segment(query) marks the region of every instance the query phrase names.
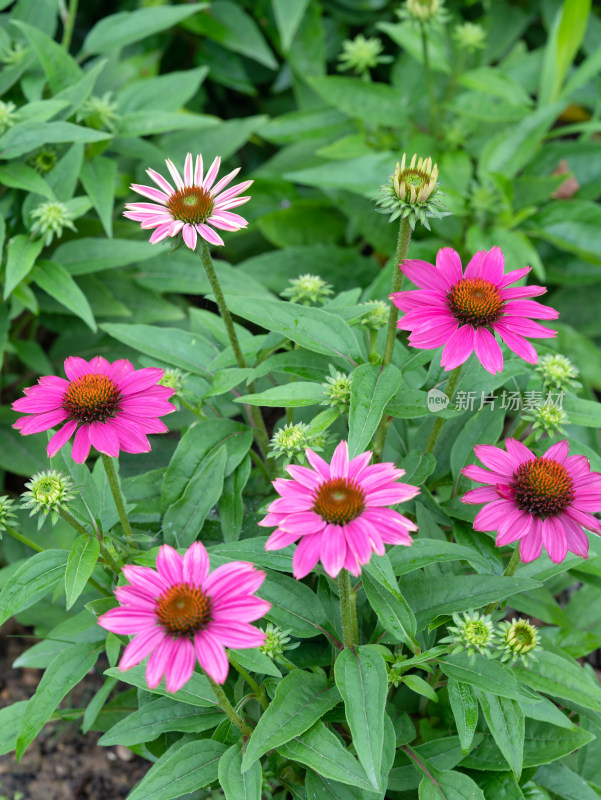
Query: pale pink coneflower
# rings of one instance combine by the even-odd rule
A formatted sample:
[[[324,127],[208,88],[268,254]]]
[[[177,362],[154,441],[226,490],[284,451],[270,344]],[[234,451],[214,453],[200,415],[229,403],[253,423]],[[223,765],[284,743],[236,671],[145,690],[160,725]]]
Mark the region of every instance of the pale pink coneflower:
[[[215,183],[221,161],[221,157],[216,157],[204,176],[202,154],[197,155],[195,165],[189,152],[185,160],[183,178],[171,160],[167,159],[166,164],[175,186],[151,168],[146,172],[159,188],[136,184],[131,185],[132,190],[155,202],[130,203],[126,205],[125,217],[140,222],[143,229],[155,229],[150,238],[151,245],[157,243],[168,237],[173,237],[181,232],[185,245],[192,250],[196,249],[198,235],[212,245],[224,245],[223,241],[214,228],[227,231],[235,231],[247,226],[247,220],[230,210],[249,201],[251,196],[240,196],[254,181],[248,180],[222,191],[239,172],[240,168],[234,170]]]
[[[23,389],[26,396],[13,402],[12,409],[31,415],[20,418],[12,425],[24,435],[38,433],[65,423],[51,438],[47,447],[48,457],[53,457],[75,432],[72,453],[73,460],[82,464],[88,456],[91,446],[110,457],[117,457],[120,451],[131,453],[149,452],[151,448],[146,434],[167,432],[167,426],[158,418],[176,410],[174,405],[167,401],[175,390],[157,384],[164,373],[162,369],[154,368],[135,369],[129,361],[123,359],[110,363],[99,355],[88,362],[74,355],[65,360],[64,367],[67,380],[53,375],[41,377],[37,385]]]
[[[479,445],[474,448],[476,455],[487,469],[472,464],[461,471],[469,478],[488,485],[467,492],[461,500],[465,503],[475,504],[486,503],[476,516],[473,528],[478,531],[497,531],[496,544],[500,547],[518,540],[521,560],[527,563],[539,557],[544,547],[554,563],[562,562],[569,551],[587,559],[589,543],[584,528],[601,535],[601,523],[592,513],[601,511],[601,473],[591,472],[588,458],[580,455],[569,455],[569,445],[567,439],[554,444],[539,458],[519,440],[507,439],[506,450],[490,445]]]
[[[194,542],[182,556],[169,545],[160,546],[155,569],[127,564],[122,570],[129,584],[114,590],[120,606],[110,610],[98,618],[99,625],[115,634],[135,636],[125,649],[118,668],[123,671],[135,666],[148,656],[145,678],[150,689],[157,688],[165,674],[167,692],[176,692],[191,678],[197,660],[208,675],[217,683],[223,684],[227,677],[229,665],[225,648],[253,648],[264,644],[265,633],[249,624],[269,612],[270,604],[254,595],[265,579],[265,574],[249,562],[233,561],[221,566],[209,573],[209,555],[201,542]]]
[[[273,484],[280,497],[270,504],[267,515],[258,525],[278,528],[271,535],[265,545],[266,550],[278,550],[300,540],[293,557],[293,574],[297,580],[307,575],[320,560],[330,577],[336,577],[343,567],[357,577],[361,572],[361,566],[368,563],[373,552],[383,556],[386,544],[412,545],[412,540],[408,532],[417,530],[416,525],[394,510],[386,507],[411,499],[419,493],[418,487],[396,482],[406,472],[391,463],[369,465],[372,453],[367,451],[349,460],[347,442],[342,440],[335,450],[330,465],[308,447],[305,452],[311,468],[291,464],[286,469],[294,480],[276,479]]]
[[[398,328],[411,331],[408,342],[411,346],[422,349],[433,349],[445,345],[440,364],[448,371],[464,363],[474,351],[482,366],[490,373],[502,372],[503,366],[503,355],[494,333],[498,335],[512,351],[529,363],[536,364],[539,356],[532,344],[525,337],[545,338],[554,337],[557,333],[532,320],[537,319],[552,320],[558,317],[558,311],[527,298],[544,294],[547,288],[534,285],[519,287],[509,286],[530,273],[530,266],[504,273],[504,255],[499,247],[477,252],[468,263],[464,274],[458,253],[449,247],[438,250],[435,266],[425,261],[408,260],[399,265],[402,271],[419,289],[391,294],[390,298],[397,307],[406,313],[398,323]]]

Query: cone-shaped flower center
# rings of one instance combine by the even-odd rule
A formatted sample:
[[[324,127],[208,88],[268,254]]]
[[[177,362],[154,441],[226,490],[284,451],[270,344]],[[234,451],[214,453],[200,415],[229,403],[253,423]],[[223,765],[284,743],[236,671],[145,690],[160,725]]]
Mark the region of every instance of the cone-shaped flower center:
[[[520,620],[513,623],[507,632],[506,642],[517,652],[526,653],[536,647],[537,641],[536,629],[530,624],[524,620]]]
[[[497,321],[503,316],[503,310],[505,302],[498,288],[491,282],[482,278],[464,278],[454,285],[448,293],[447,299],[450,310],[456,319],[463,324],[470,324],[476,327],[488,326]]]
[[[313,506],[313,510],[329,523],[343,525],[353,520],[361,514],[365,507],[365,494],[362,488],[354,482],[343,478],[338,478],[322,483],[316,491]]]
[[[174,193],[167,202],[167,207],[171,213],[174,219],[193,224],[204,223],[211,215],[214,205],[214,199],[209,192],[201,187],[193,186],[195,187],[186,187]]]
[[[464,631],[464,637],[466,641],[476,646],[480,646],[487,645],[491,640],[491,626],[480,620],[475,620],[465,624]]]
[[[515,501],[520,509],[543,518],[559,514],[569,505],[573,498],[573,482],[567,470],[560,464],[552,459],[538,458],[523,464],[514,472],[512,486]]]
[[[72,419],[76,419],[88,423],[96,421],[103,421],[114,416],[118,409],[121,396],[118,386],[107,376],[103,374],[87,374],[71,382],[65,393],[62,405]]]
[[[186,583],[181,583],[172,586],[158,598],[156,612],[159,619],[164,628],[171,634],[175,636],[192,636],[206,627],[211,618],[211,599],[199,589]]]

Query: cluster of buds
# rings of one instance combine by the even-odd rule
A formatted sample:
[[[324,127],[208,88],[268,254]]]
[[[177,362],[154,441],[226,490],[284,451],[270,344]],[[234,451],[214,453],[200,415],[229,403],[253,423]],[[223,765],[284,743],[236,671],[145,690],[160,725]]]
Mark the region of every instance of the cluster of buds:
[[[561,425],[569,423],[568,415],[562,408],[550,402],[547,402],[531,410],[527,413],[523,415],[523,419],[532,422],[532,431],[535,435],[535,440],[539,439],[546,433],[550,438],[560,434],[566,434]]]
[[[381,186],[381,196],[377,203],[380,213],[390,214],[389,223],[399,218],[408,219],[413,230],[418,220],[429,230],[428,217],[435,217],[440,218],[451,213],[445,211],[440,199],[441,194],[439,190],[437,165],[433,163],[431,158],[418,158],[415,153],[408,167],[406,164],[407,158],[404,153],[401,162],[397,162],[395,171],[388,184]]]
[[[365,38],[361,33],[352,40],[345,40],[342,45],[343,51],[339,57],[340,64],[338,68],[341,71],[352,69],[359,75],[367,79],[369,78],[369,70],[377,67],[379,63],[387,63],[393,60],[391,57],[381,55],[383,48],[381,40],[377,37]]]
[[[266,637],[264,643],[258,649],[274,661],[283,660],[285,651],[294,649],[298,647],[301,642],[291,643],[290,630],[283,630],[269,622],[264,632]]]
[[[535,652],[540,643],[536,627],[527,621],[522,619],[502,622],[497,629],[490,616],[474,612],[465,612],[461,615],[455,612],[452,618],[455,625],[447,626],[448,636],[440,640],[440,644],[448,644],[450,653],[466,651],[471,660],[478,653],[488,658],[498,657],[501,661],[513,664],[519,657],[525,665],[529,658],[535,658]]]
[[[17,108],[15,104],[9,101],[7,102],[0,101],[0,135],[2,135],[12,127],[17,121],[16,110]]]
[[[99,130],[105,130],[110,132],[114,132],[116,127],[116,122],[119,117],[117,110],[117,104],[111,101],[111,92],[107,92],[102,97],[92,96],[86,100],[77,114],[76,119],[78,122],[85,121],[87,126]]]
[[[30,517],[36,514],[41,514],[38,520],[38,529],[50,513],[53,525],[56,524],[59,514],[75,496],[71,480],[62,473],[54,469],[44,471],[34,474],[29,482],[25,484],[28,491],[22,494],[21,504],[22,508],[30,508]]]
[[[326,436],[322,433],[315,433],[307,424],[300,422],[295,424],[291,423],[276,431],[271,438],[268,457],[273,458],[285,457],[286,463],[295,460],[299,463],[306,463],[304,454],[307,447],[315,451],[322,451],[326,441]]]
[[[341,413],[347,413],[350,406],[350,401],[352,381],[352,376],[336,371],[330,364],[330,375],[326,377],[326,381],[321,384],[324,390],[325,399],[321,403],[321,405],[326,405],[336,409]]]
[[[333,287],[327,283],[319,276],[307,273],[289,281],[290,286],[281,293],[282,297],[289,298],[291,302],[307,306],[315,305],[324,301],[333,291]]]
[[[577,380],[579,375],[579,371],[573,363],[568,358],[561,354],[548,354],[540,357],[537,365],[534,370],[541,375],[543,383],[545,389],[557,392],[565,391],[571,388],[577,388],[581,385]]]
[[[31,212],[31,217],[34,221],[30,230],[33,235],[39,235],[43,238],[45,247],[53,241],[54,235],[58,238],[62,237],[63,228],[67,227],[76,232],[73,222],[73,216],[66,205],[59,201],[49,201],[40,205]]]

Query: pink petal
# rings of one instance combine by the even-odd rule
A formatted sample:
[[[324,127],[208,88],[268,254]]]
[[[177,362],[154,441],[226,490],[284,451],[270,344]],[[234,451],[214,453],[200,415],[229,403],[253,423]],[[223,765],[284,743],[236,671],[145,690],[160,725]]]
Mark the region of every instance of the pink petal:
[[[322,458],[310,448],[306,448],[305,454],[310,464],[313,468],[325,481],[329,481],[331,477],[330,470],[330,465]]]
[[[508,452],[516,461],[518,465],[535,459],[534,453],[520,441],[516,439],[511,438],[506,440],[506,447]]]
[[[441,287],[441,278],[439,273],[435,266],[422,260],[408,259],[403,262],[400,266],[401,270],[409,279],[413,283],[421,289],[428,289],[440,291]]]
[[[164,544],[159,549],[156,563],[159,574],[167,580],[171,584],[176,584],[184,582],[183,559],[171,545]]]
[[[133,587],[146,593],[151,598],[157,598],[170,588],[170,583],[152,568],[125,564],[122,570],[125,577]]]
[[[315,489],[321,484],[322,480],[321,473],[316,472],[309,468],[295,465],[290,465],[286,468],[291,477],[296,481],[303,486],[309,489]]]
[[[470,465],[461,470],[463,475],[477,482],[494,485],[501,483],[507,480],[507,476],[486,470],[476,465]]]
[[[507,303],[504,309],[505,316],[522,316],[537,319],[542,319],[551,320],[555,319],[559,316],[559,312],[552,308],[532,300],[524,299],[517,299]]]
[[[215,208],[218,209],[229,207],[230,201],[237,202],[242,198],[236,197],[239,195],[253,184],[254,181],[248,180],[236,185],[217,195],[215,195]],[[251,197],[247,197],[242,201],[247,202]]]
[[[228,675],[229,664],[225,650],[217,638],[210,633],[208,629],[196,634],[194,638],[194,646],[198,660],[200,664],[208,675],[216,682],[220,684],[224,683]]]
[[[326,572],[332,577],[336,577],[342,568],[344,563],[346,552],[346,541],[344,533],[343,526],[330,524],[326,526],[325,530],[321,537],[321,547],[320,554],[322,563]]]
[[[468,504],[476,504],[492,502],[500,498],[499,497],[494,487],[479,487],[465,493],[461,499],[462,502]]]
[[[185,185],[189,187],[193,186],[193,161],[191,153],[188,153],[185,160],[184,171],[184,181]]]
[[[70,420],[58,431],[52,436],[47,445],[47,454],[50,459],[61,449],[71,436],[76,429],[78,424],[78,420]]]
[[[13,426],[18,428],[23,435],[27,435],[41,432],[49,429],[64,421],[69,417],[67,413],[62,407],[54,410],[38,414],[35,414],[29,417],[21,417]]]
[[[197,232],[195,227],[191,224],[184,224],[182,231],[182,236],[187,247],[193,251],[195,250],[197,241]]]
[[[157,620],[154,611],[137,608],[128,607],[124,608],[119,607],[110,610],[99,617],[98,618],[98,624],[105,629],[117,634],[127,634],[131,635],[146,631],[150,628],[155,628]]]
[[[240,171],[240,166],[229,173],[220,180],[212,189],[212,193],[214,196],[218,195],[221,190],[225,188],[236,176]]]
[[[112,457],[118,457],[119,453],[119,438],[111,426],[110,421],[105,423],[94,421],[88,425],[90,443],[100,452]]]
[[[493,445],[475,445],[474,450],[475,454],[480,461],[488,468],[501,475],[512,476],[519,463],[516,462],[512,455]]]
[[[196,659],[195,650],[194,646],[190,640],[185,638],[180,638],[177,643],[176,648],[172,644],[173,657],[168,661],[166,669],[166,688],[167,692],[175,693],[184,686],[193,675]]]
[[[210,191],[213,185],[219,170],[221,162],[221,158],[217,156],[212,163],[208,170],[203,183],[203,187],[206,191]]]
[[[470,325],[463,325],[457,329],[457,331],[451,335],[443,351],[441,362],[446,371],[453,369],[466,361],[474,350],[474,328]]]
[[[504,257],[501,248],[495,246],[485,253],[481,266],[481,277],[496,285],[500,284],[502,280],[504,272]]]
[[[568,517],[562,515],[562,521],[567,540],[569,550],[582,558],[588,558],[589,543],[585,531],[576,523]]]
[[[504,499],[500,499],[486,505],[477,513],[473,526],[475,531],[496,531],[502,523],[506,515],[515,507],[511,502]]]
[[[512,283],[514,283],[521,279],[530,273],[532,267],[527,267],[514,270],[509,272],[504,275],[500,283],[500,287],[503,288],[510,285]]]
[[[89,436],[89,426],[86,423],[78,428],[75,434],[71,455],[74,461],[78,463],[84,463],[89,454],[91,443]]]
[[[532,525],[528,534],[522,537],[519,544],[521,560],[525,563],[529,563],[537,558],[541,555],[543,544],[541,526],[542,528],[540,519],[536,517],[532,517]]]
[[[476,355],[485,369],[493,375],[503,370],[503,357],[501,349],[499,345],[492,334],[484,328],[475,329],[474,336],[474,342]]]
[[[184,183],[179,172],[173,163],[170,159],[166,159],[166,164],[169,171],[178,190],[182,190],[185,188]]]
[[[547,517],[542,523],[541,529],[544,546],[550,558],[553,563],[561,563],[566,557],[568,550],[567,540],[562,523],[555,517]]]
[[[167,222],[160,225],[156,229],[152,235],[149,241],[150,244],[155,244],[165,239],[170,235],[171,223]]]
[[[175,194],[175,190],[168,182],[165,178],[155,171],[149,168],[146,171],[149,176],[168,196]]]
[[[136,184],[132,184],[131,189],[139,194],[155,201],[164,206],[169,199],[169,196],[163,192],[151,187]]]
[[[446,286],[450,288],[455,284],[462,280],[463,276],[462,264],[458,253],[453,249],[449,247],[443,247],[437,252],[436,259],[436,266],[440,274],[443,278]]]
[[[141,662],[145,658],[157,647],[166,635],[163,629],[159,627],[155,627],[138,634],[131,641],[124,650],[119,666],[120,671],[127,670]]]
[[[194,185],[198,186],[202,186],[203,178],[203,159],[201,154],[198,154],[196,158],[194,176]]]
[[[521,336],[509,330],[499,322],[494,324],[494,329],[509,348],[520,357],[529,363],[534,364],[538,363],[538,355],[533,345]]]
[[[211,622],[207,629],[224,647],[235,648],[251,648],[261,646],[265,640],[265,636],[264,632],[247,623],[231,620],[226,623],[220,622]]]
[[[331,479],[346,478],[348,471],[349,464],[348,453],[348,447],[347,442],[343,440],[337,446],[333,454],[330,466],[330,471]]]
[[[184,581],[198,588],[202,586],[208,575],[209,571],[209,557],[206,549],[201,542],[194,542],[188,549],[184,555],[183,560],[183,577]]]
[[[167,635],[166,634],[149,658],[146,669],[146,680],[149,688],[154,689],[159,685],[166,671],[169,661],[177,657],[178,651],[178,641]]]
[[[569,453],[569,442],[564,439],[551,446],[544,454],[544,458],[551,459],[563,465]]]
[[[300,580],[312,571],[318,562],[321,554],[321,541],[324,534],[314,534],[316,535],[305,536],[302,538],[295,551],[293,558],[293,576],[298,580]]]
[[[482,265],[487,251],[481,250],[483,251],[477,251],[471,259],[466,267],[464,275],[465,278],[477,278],[482,277]]]
[[[205,240],[214,245],[223,247],[224,243],[220,236],[211,228],[207,224],[201,223],[195,226],[197,231]]]

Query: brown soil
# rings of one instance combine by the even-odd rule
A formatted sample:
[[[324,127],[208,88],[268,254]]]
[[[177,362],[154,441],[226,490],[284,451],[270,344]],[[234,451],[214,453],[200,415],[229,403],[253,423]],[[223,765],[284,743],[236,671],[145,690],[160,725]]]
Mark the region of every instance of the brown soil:
[[[131,789],[143,776],[150,766],[148,762],[136,756],[122,746],[106,748],[96,745],[100,734],[92,732],[82,735],[79,721],[68,722],[58,721],[47,724],[18,764],[12,754],[0,757],[0,800],[124,800]],[[19,634],[31,634],[13,621],[9,621],[0,631],[0,708],[33,695],[43,670],[31,669],[13,669],[11,665],[17,657],[34,643],[30,638],[22,638]],[[63,706],[84,707],[102,684],[98,672],[86,677],[64,702]]]

